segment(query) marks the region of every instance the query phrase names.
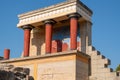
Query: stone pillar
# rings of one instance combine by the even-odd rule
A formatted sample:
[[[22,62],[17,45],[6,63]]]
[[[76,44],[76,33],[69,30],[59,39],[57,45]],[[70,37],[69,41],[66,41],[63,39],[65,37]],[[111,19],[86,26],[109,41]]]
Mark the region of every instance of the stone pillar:
[[[4,52],[4,59],[6,60],[10,58],[10,49],[5,49]]]
[[[45,43],[46,45],[45,46],[46,54],[50,54],[51,53],[52,41],[52,30],[54,21],[52,20],[49,20],[45,21]]]
[[[33,27],[34,26],[28,25],[26,25],[22,27],[24,30],[24,52],[23,56],[26,57],[30,56],[29,55],[30,42],[30,37],[31,31]]]
[[[77,33],[78,23],[78,19],[79,15],[77,14],[71,14],[70,16],[69,14],[70,22],[70,49],[73,50],[77,49]]]
[[[89,46],[93,45],[92,44],[92,37],[91,39],[92,35],[92,23],[88,21],[83,21],[82,23],[81,21],[80,28],[80,39],[81,45],[80,43],[81,47],[81,51],[85,53],[88,53],[89,51]]]

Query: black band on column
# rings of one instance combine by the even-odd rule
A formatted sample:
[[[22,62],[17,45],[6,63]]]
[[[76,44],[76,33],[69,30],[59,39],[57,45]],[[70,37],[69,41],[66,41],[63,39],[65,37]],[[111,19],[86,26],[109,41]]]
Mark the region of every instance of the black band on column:
[[[74,13],[67,16],[70,18],[77,18],[77,19],[81,17],[81,15],[77,13]]]
[[[26,25],[22,27],[24,30],[27,29],[31,30],[35,27],[31,25]]]

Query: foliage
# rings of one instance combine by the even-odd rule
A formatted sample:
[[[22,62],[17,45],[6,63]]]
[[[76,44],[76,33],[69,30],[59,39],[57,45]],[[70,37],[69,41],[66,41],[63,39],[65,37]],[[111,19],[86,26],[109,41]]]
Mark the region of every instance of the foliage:
[[[120,71],[120,64],[119,64],[116,69],[116,71]]]

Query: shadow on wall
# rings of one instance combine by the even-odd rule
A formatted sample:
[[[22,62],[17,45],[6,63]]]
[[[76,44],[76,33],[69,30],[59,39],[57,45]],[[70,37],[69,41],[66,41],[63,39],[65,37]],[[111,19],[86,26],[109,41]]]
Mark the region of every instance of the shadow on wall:
[[[45,28],[44,27],[39,29],[34,29],[33,31],[31,43],[32,44],[31,48],[33,49],[30,50],[34,50],[30,52],[37,54],[35,55],[41,55],[41,51],[43,46],[44,48],[45,38]],[[35,47],[33,47],[33,46],[34,46]]]

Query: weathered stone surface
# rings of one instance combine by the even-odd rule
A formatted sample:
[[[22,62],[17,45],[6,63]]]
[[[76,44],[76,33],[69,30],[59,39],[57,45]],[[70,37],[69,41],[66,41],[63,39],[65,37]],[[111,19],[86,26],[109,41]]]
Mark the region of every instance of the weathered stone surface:
[[[63,53],[63,52],[52,54],[39,56],[31,57],[26,57],[18,59],[4,60],[6,61],[0,61],[0,63],[9,63],[16,66],[14,67],[17,69],[12,69],[12,72],[13,70],[15,74],[19,74],[23,73],[22,75],[24,78],[24,74],[28,73],[29,71],[29,76],[33,76],[33,79],[36,80],[76,80],[76,77],[79,80],[79,79],[88,80],[88,72],[89,74],[88,67],[88,62],[89,56],[86,55],[76,50],[72,50],[74,51],[68,51]],[[26,69],[27,67],[28,71],[23,70]]]
[[[75,69],[76,65],[75,67],[75,61],[73,60],[70,60],[66,61],[54,62],[39,64],[38,67],[38,80],[66,80],[64,79],[69,80],[75,80]]]
[[[38,29],[33,29],[32,33],[31,34],[30,48],[30,56],[44,55],[45,55],[45,31],[44,33],[45,29],[40,29],[42,30]]]
[[[106,57],[101,54],[100,53],[100,52],[95,49],[95,48],[91,46],[90,45],[89,50],[87,54],[91,56],[91,74],[90,78],[89,76],[90,80],[119,80],[120,78],[119,74],[117,72],[113,72],[113,70],[107,66],[111,65],[110,64],[110,60],[106,58],[104,58]]]
[[[88,63],[84,63],[78,60],[76,62],[76,80],[81,80],[79,79],[84,80],[89,80],[88,77],[89,79],[88,75],[89,77],[89,72]]]
[[[0,65],[0,80],[35,80],[30,76],[29,75],[30,71],[29,68],[15,67],[12,65],[11,65],[4,64]]]

